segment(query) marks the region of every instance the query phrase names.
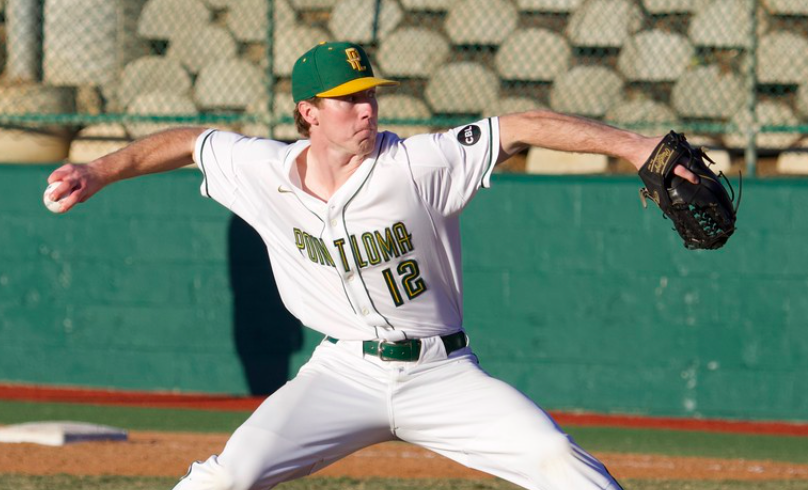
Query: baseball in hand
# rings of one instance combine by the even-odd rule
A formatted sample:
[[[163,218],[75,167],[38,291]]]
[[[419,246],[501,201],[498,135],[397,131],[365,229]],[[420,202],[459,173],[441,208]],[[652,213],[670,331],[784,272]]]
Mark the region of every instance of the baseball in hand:
[[[52,183],[48,185],[44,193],[43,198],[43,202],[47,209],[54,213],[59,213],[63,212],[61,203],[67,195],[63,196],[59,201],[53,201],[50,196],[52,191],[62,183],[59,181]]]

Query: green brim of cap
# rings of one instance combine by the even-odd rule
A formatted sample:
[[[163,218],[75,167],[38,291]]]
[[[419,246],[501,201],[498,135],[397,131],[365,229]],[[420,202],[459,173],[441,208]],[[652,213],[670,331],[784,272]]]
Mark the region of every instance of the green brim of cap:
[[[326,91],[316,94],[319,97],[337,97],[351,94],[359,92],[378,86],[388,86],[399,85],[399,82],[373,77],[365,77],[352,80]]]

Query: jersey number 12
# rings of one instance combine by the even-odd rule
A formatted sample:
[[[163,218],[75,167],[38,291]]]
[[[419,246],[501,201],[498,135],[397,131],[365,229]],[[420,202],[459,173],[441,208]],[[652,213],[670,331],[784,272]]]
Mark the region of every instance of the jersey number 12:
[[[397,267],[396,270],[401,279],[401,284],[407,297],[411,300],[426,291],[427,287],[423,279],[420,278],[420,271],[417,262],[413,260],[402,261]],[[394,303],[396,307],[403,305],[404,301],[401,291],[393,274],[392,269],[389,268],[382,271],[384,277]]]

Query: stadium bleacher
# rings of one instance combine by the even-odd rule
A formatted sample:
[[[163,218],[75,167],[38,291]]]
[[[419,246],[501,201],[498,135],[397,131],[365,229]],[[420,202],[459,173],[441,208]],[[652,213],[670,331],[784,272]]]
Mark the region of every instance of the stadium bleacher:
[[[294,138],[288,114],[278,108],[288,106],[291,66],[301,52],[320,41],[344,39],[365,44],[380,74],[403,81],[398,92],[381,91],[390,108],[381,115],[396,120],[395,128],[404,133],[445,128],[445,116],[469,119],[538,106],[593,117],[651,132],[674,124],[731,152],[742,151],[748,143],[745,128],[769,125],[787,128],[758,135],[756,142],[765,149],[784,151],[802,140],[808,109],[808,2],[797,0],[760,0],[758,10],[751,13],[745,0],[372,0],[47,0],[40,18],[42,57],[33,75],[31,61],[24,61],[37,23],[17,12],[3,12],[7,38],[1,87],[31,87],[22,111],[33,114],[71,114],[71,133],[97,125],[98,114],[176,115],[226,118],[236,128],[269,134],[272,119],[276,138]],[[96,102],[53,105],[54,88],[67,88],[75,98]],[[272,118],[260,107],[268,90],[279,103]],[[129,137],[166,124],[125,124]],[[20,105],[0,99],[0,115],[20,114]],[[269,8],[273,10],[271,53],[267,41]],[[755,52],[755,82],[749,83],[751,49]],[[749,101],[756,103],[755,121],[750,121]],[[412,118],[411,131],[400,120]]]

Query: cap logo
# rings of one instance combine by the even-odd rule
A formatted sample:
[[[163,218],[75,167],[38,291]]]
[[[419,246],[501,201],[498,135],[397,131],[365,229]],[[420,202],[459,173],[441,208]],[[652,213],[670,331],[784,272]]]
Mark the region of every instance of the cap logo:
[[[349,48],[345,50],[347,61],[355,71],[365,71],[366,67],[362,66],[361,62],[361,58],[359,52],[354,48]]]

